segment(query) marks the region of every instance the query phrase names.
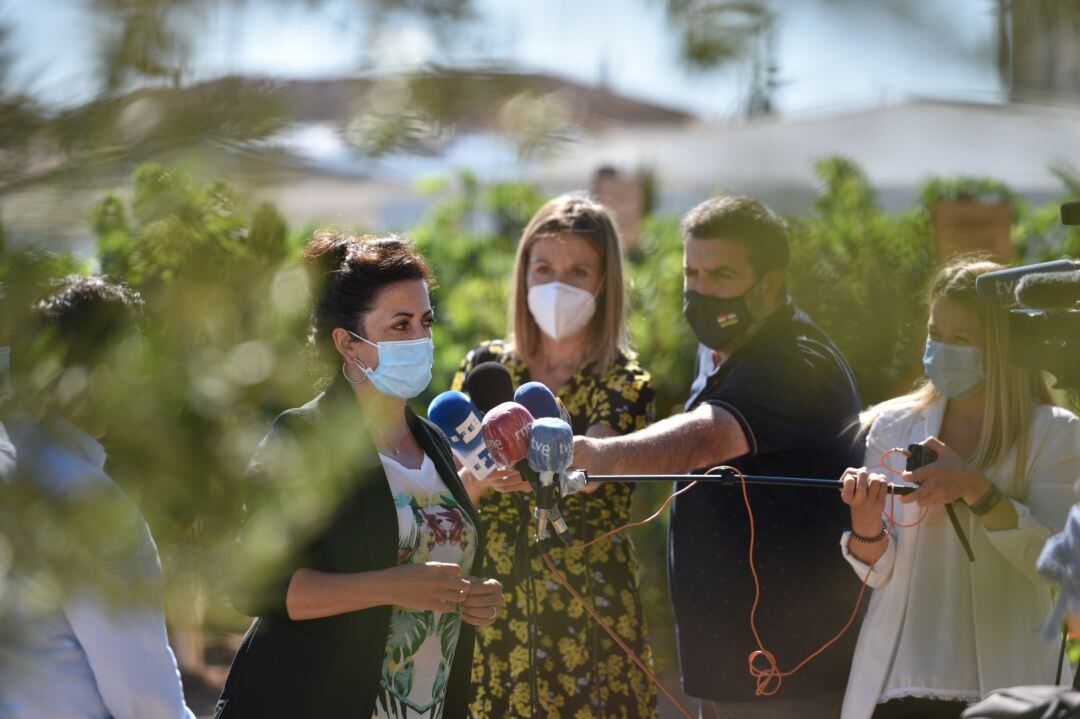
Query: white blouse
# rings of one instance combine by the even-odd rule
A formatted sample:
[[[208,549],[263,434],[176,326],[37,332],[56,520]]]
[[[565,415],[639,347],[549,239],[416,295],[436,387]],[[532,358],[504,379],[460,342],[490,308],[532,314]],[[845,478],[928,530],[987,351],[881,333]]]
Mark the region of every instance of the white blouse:
[[[842,719],[868,719],[878,702],[908,696],[976,701],[993,689],[1016,685],[1053,683],[1057,646],[1042,641],[1038,634],[1052,606],[1049,588],[1036,572],[1035,562],[1047,537],[1061,529],[1070,505],[1076,501],[1072,485],[1080,475],[1080,421],[1071,413],[1058,407],[1038,406],[1032,430],[1031,445],[1023,478],[1015,476],[1013,453],[996,464],[986,475],[1013,503],[1019,518],[1017,528],[990,532],[966,507],[957,507],[957,515],[972,546],[975,562],[969,562],[943,509],[933,509],[922,523],[910,528],[894,527],[885,552],[872,570],[849,553],[850,532],[844,534],[840,544],[845,558],[873,590],[859,635],[843,707]],[[946,402],[942,399],[922,412],[907,408],[888,410],[877,419],[868,435],[864,463],[873,472],[899,479],[880,464],[883,452],[939,435]],[[917,522],[922,509],[895,501],[894,514],[900,524]]]

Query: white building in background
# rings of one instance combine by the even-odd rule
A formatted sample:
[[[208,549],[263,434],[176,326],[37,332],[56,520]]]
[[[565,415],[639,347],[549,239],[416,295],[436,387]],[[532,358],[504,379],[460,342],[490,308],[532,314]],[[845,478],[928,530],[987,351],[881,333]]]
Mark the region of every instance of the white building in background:
[[[907,103],[804,117],[771,117],[731,124],[696,124],[678,127],[614,128],[548,162],[536,176],[547,185],[561,187],[583,182],[600,165],[612,165],[623,171],[648,170],[655,174],[661,210],[681,211],[719,189],[756,195],[785,212],[807,212],[820,184],[813,170],[814,161],[832,155],[845,155],[862,166],[886,207],[897,209],[911,205],[919,187],[929,176],[988,176],[1005,182],[1028,201],[1053,201],[1066,191],[1049,168],[1058,162],[1080,171],[1080,107],[963,103],[934,100],[914,100]]]

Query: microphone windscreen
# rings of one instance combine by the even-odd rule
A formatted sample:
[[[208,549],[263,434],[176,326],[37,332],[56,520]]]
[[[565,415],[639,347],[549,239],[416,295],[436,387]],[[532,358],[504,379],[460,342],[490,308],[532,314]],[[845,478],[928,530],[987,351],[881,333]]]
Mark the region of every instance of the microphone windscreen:
[[[536,420],[532,423],[528,454],[528,463],[535,472],[561,472],[569,468],[573,461],[573,432],[570,426],[561,419],[545,417]]]
[[[1069,260],[1063,259],[1053,261],[1003,269],[985,273],[976,277],[976,292],[979,298],[988,301],[996,301],[1004,299],[1011,302],[1014,298],[1018,283],[1025,277],[1033,274],[1055,272],[1066,272],[1078,269],[1077,265]]]
[[[440,428],[450,442],[451,448],[458,459],[477,479],[484,479],[495,469],[495,463],[487,448],[482,435],[482,415],[467,395],[457,391],[446,391],[435,397],[430,404],[428,410],[428,419]]]
[[[465,387],[473,402],[481,412],[486,413],[499,404],[513,401],[514,395],[513,382],[509,370],[499,362],[486,362],[478,365],[469,372],[465,381]]]
[[[1080,299],[1080,272],[1056,272],[1026,275],[1016,286],[1016,299],[1022,306],[1034,309],[1071,309]]]
[[[514,394],[514,401],[520,404],[530,411],[534,418],[538,419],[544,417],[556,418],[560,417],[560,408],[555,396],[547,386],[539,382],[533,381],[521,385]]]
[[[525,458],[528,452],[530,429],[534,419],[524,407],[514,402],[505,402],[494,407],[485,414],[482,424],[483,438],[496,464],[502,467],[512,467]]]

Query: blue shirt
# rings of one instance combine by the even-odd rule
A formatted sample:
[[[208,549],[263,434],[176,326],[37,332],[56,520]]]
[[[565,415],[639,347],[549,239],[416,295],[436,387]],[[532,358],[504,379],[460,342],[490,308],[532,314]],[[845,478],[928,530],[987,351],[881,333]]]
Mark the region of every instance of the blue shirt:
[[[51,416],[38,423],[19,416],[0,427],[0,487],[35,499],[21,506],[23,517],[0,514],[4,528],[15,527],[30,567],[43,569],[0,578],[0,719],[132,719],[150,717],[195,719],[185,704],[176,661],[168,643],[160,595],[161,566],[149,529],[139,510],[104,472],[106,450],[88,434],[60,417]],[[58,556],[79,558],[91,554],[92,560],[70,574],[47,571]],[[27,507],[49,507],[37,518],[27,521]],[[74,526],[95,528],[93,538],[65,529]]]

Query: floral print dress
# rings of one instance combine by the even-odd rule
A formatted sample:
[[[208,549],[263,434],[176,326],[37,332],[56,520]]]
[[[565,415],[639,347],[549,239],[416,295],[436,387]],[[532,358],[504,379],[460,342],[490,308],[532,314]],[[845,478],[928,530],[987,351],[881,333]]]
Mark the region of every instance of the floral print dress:
[[[523,493],[506,494],[489,491],[476,503],[487,535],[487,566],[503,584],[506,602],[496,623],[479,630],[472,677],[476,693],[471,709],[478,718],[534,717],[534,707],[543,719],[647,719],[657,716],[655,686],[554,578],[540,557],[526,559],[524,551],[531,528],[535,496]],[[558,569],[645,662],[653,663],[639,590],[636,554],[630,538],[622,533],[583,550],[552,549],[549,554]],[[623,434],[642,429],[653,419],[655,408],[650,375],[632,358],[623,354],[602,375],[584,367],[557,393],[571,416],[574,434],[585,434],[589,427],[602,423]],[[591,494],[576,494],[562,501],[562,511],[576,543],[585,542],[628,521],[633,485],[611,482]],[[509,369],[516,387],[530,379],[527,367],[502,341],[485,342],[467,354],[454,379],[453,388],[462,390],[466,374],[479,363],[497,360]],[[535,666],[529,659],[535,651]]]

